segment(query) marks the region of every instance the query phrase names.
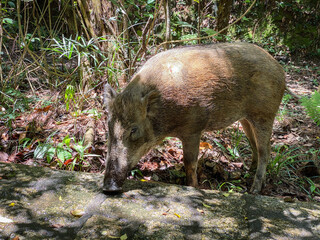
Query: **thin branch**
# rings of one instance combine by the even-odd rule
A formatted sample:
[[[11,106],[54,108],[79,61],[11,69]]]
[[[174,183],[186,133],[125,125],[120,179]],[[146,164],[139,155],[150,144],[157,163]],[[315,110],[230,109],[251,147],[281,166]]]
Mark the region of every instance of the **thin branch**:
[[[250,6],[245,12],[246,13],[242,14],[238,19],[237,18],[234,22],[230,24],[226,27],[222,29],[218,32],[215,33],[211,35],[198,38],[194,38],[181,40],[175,40],[166,42],[166,41],[160,44],[156,47],[156,49],[155,53],[157,53],[160,47],[165,44],[172,43],[179,43],[188,41],[201,40],[211,38],[216,36],[223,32],[232,26],[240,21],[252,8],[256,2],[256,0],[254,0]]]
[[[157,10],[157,3],[155,6],[155,11],[152,19],[150,16],[147,22],[146,25],[143,30],[142,35],[142,42],[141,46],[138,51],[134,59],[130,65],[129,74],[132,75],[133,67],[136,63],[138,58],[142,55],[143,55],[146,50],[152,30],[154,26],[155,20],[159,12],[163,2],[163,0],[161,0],[159,4],[159,8]],[[153,20],[153,21],[150,20],[154,19]],[[148,35],[147,37],[145,36]]]

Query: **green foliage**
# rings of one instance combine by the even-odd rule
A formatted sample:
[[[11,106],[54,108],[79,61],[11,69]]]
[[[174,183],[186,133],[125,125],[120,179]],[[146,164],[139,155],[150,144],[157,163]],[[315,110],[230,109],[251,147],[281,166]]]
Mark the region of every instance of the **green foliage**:
[[[140,169],[136,169],[138,168],[131,170],[131,172],[130,172],[132,177],[134,177],[138,178],[138,176],[142,177],[143,179],[144,176]]]
[[[61,40],[57,39],[51,39],[54,43],[49,47],[43,49],[47,50],[49,54],[57,54],[59,58],[65,58],[69,60],[76,59],[78,67],[81,63],[81,58],[85,57],[92,63],[93,67],[98,68],[102,65],[103,62],[107,60],[103,52],[99,49],[98,44],[107,40],[106,38],[100,37],[96,39],[92,38],[88,40],[81,36],[76,36],[74,40],[72,37],[68,38],[63,35]]]
[[[311,178],[305,177],[301,179],[301,184],[302,186],[305,185],[306,182],[308,186],[309,184],[309,189],[303,188],[303,189],[309,196],[316,195],[320,195],[320,190],[318,186],[314,182]]]
[[[289,94],[285,94],[282,99],[282,101],[283,107],[279,109],[278,115],[276,117],[278,121],[283,121],[286,115],[287,116],[289,113],[288,108],[287,106],[290,101],[292,98],[293,97]]]
[[[245,189],[241,186],[238,185],[241,184],[241,180],[234,180],[230,182],[224,182],[219,185],[218,190],[222,190],[230,192],[228,193],[235,192],[243,192],[244,190]],[[228,194],[222,194],[226,197],[228,197]]]
[[[29,49],[33,51],[40,50],[40,38],[38,37],[34,37],[32,34],[28,33],[26,33],[24,41],[26,42],[21,42],[20,47],[22,49],[26,47],[27,45]]]
[[[315,1],[309,0],[289,0],[291,1],[277,2],[277,12],[280,16],[277,17],[273,15],[275,19],[275,24],[281,29],[286,30],[281,35],[283,38],[285,44],[293,51],[303,51],[309,49],[316,50],[313,54],[317,56],[317,44],[315,43],[319,42],[319,35],[317,34],[319,21],[320,21],[319,7]]]
[[[62,141],[55,145],[51,140],[52,134],[48,138],[46,142],[39,144],[35,150],[34,155],[35,159],[41,159],[46,158],[47,162],[52,163],[55,159],[60,169],[61,168],[66,168],[72,171],[75,170],[76,165],[80,171],[84,167],[89,167],[90,165],[86,158],[89,157],[97,157],[98,155],[88,153],[89,146],[84,146],[82,141],[77,141],[73,138],[70,138],[68,134]]]
[[[247,41],[251,42],[255,42],[267,49],[269,52],[280,55],[288,54],[288,50],[293,53],[316,56],[320,57],[320,51],[318,43],[320,40],[320,36],[318,33],[318,28],[320,20],[320,7],[315,0],[290,0],[286,1],[273,1],[266,3],[263,1],[257,1],[256,5],[241,22],[241,23],[231,28],[230,32],[233,38],[243,38]],[[238,17],[245,8],[239,0],[239,4],[234,5],[236,14]],[[251,4],[253,0],[248,0],[246,4]]]
[[[244,134],[241,130],[240,131],[238,127],[236,128],[232,128],[230,133],[231,137],[231,142],[230,146],[225,147],[225,146],[216,140],[214,140],[215,144],[224,152],[229,154],[232,158],[233,159],[238,159],[241,155],[242,157],[244,156],[243,152],[245,148],[242,143],[245,138],[244,139]]]
[[[109,82],[113,81],[117,82],[116,74],[121,71],[121,69],[117,69],[115,65],[118,61],[117,57],[120,50],[120,43],[108,39],[108,36],[103,37],[93,38],[86,40],[84,36],[68,37],[62,36],[60,40],[59,38],[52,39],[52,44],[42,50],[47,51],[48,55],[53,55],[61,59],[62,64],[66,61],[70,63],[68,68],[64,63],[65,70],[71,75],[75,78],[80,79],[80,83],[82,83],[82,75],[81,71],[84,66],[84,71],[91,72],[97,79],[100,77],[105,76],[106,72],[108,73]],[[99,44],[108,41],[113,45],[112,50],[113,48],[111,59],[107,58],[108,54],[99,49]]]
[[[308,115],[314,120],[317,125],[320,125],[320,94],[317,90],[316,92],[314,92],[310,98],[306,97],[304,97],[301,99],[301,103],[305,108]]]
[[[69,111],[70,102],[71,102],[75,105],[74,106],[76,105],[75,94],[75,90],[74,86],[70,85],[68,85],[65,92],[65,98],[66,110]]]
[[[52,144],[49,137],[45,143],[41,144],[39,144],[35,150],[34,155],[35,158],[38,159],[46,158],[48,163],[49,163],[56,157],[58,160],[59,167],[61,168],[66,160],[72,158],[72,150],[70,147],[70,142],[71,140],[68,135],[62,140],[63,141],[56,145]]]
[[[276,152],[276,156],[270,161],[267,168],[269,173],[276,176],[279,176],[279,174],[285,171],[292,171],[289,169],[294,169],[297,162],[298,157],[301,155],[300,153],[296,154],[294,153],[300,148],[290,148],[290,147],[286,145],[282,145],[280,146],[276,146],[274,150]]]
[[[182,178],[186,177],[186,175],[185,171],[182,171],[174,169],[170,169],[169,171],[170,175],[170,177],[174,179],[177,178]]]
[[[82,113],[90,115],[96,119],[96,118],[100,119],[102,117],[101,112],[94,108],[93,109],[83,110]]]
[[[2,1],[2,9],[0,9],[1,10],[2,18],[2,24],[4,31],[10,33],[8,34],[13,34],[13,35],[17,33],[19,28],[18,23],[18,22],[16,19],[16,6],[15,1]],[[4,38],[4,42],[7,42],[8,40],[8,36],[4,34],[3,36]]]
[[[314,155],[317,156],[320,150],[315,150],[313,149],[305,153],[300,150],[301,147],[292,147],[286,145],[278,146],[274,147],[275,156],[269,163],[267,169],[267,173],[271,175],[269,179],[272,179],[273,183],[282,187],[282,183],[283,184],[287,185],[287,183],[295,187],[300,189],[306,193],[311,200],[315,195],[320,195],[320,190],[317,184],[310,178],[303,176],[299,175],[299,168],[301,171],[301,166],[305,166],[310,161],[307,156],[308,153],[316,154]]]
[[[8,87],[9,88],[5,88],[2,92],[0,89],[0,119],[2,119],[6,122],[8,126],[11,126],[12,121],[18,116],[29,109],[29,104],[35,100],[35,99],[30,98],[26,97],[23,93],[12,88]]]

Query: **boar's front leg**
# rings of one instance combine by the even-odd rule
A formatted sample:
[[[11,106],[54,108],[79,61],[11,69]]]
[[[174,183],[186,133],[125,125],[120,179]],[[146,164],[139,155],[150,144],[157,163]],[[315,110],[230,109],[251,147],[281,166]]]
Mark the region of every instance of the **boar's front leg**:
[[[200,134],[196,134],[185,136],[180,138],[182,142],[183,146],[183,158],[185,169],[187,181],[187,185],[191,186],[196,187],[198,186],[197,171],[198,157],[199,151],[200,135],[202,134],[198,133]]]

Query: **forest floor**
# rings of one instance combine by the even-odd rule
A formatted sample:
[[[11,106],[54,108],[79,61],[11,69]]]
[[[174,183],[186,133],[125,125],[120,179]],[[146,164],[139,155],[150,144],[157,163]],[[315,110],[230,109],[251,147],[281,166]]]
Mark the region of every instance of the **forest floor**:
[[[11,121],[0,117],[0,161],[69,170],[92,172],[104,172],[104,156],[106,149],[106,117],[102,105],[101,89],[91,90],[91,95],[83,96],[77,95],[69,102],[71,108],[67,111],[63,92],[39,89],[29,93],[30,97],[39,99],[29,104],[30,110],[20,114]],[[262,195],[282,197],[287,201],[293,201],[297,199],[303,201],[320,201],[320,172],[313,162],[320,162],[320,128],[309,118],[298,100],[286,92],[275,121],[271,142],[272,148],[272,158],[267,169],[267,180]],[[216,132],[208,132],[202,135],[199,157],[198,173],[200,188],[209,189],[217,189],[228,192],[246,192],[251,186],[254,175],[248,172],[250,166],[251,152],[248,142],[238,122],[227,128]],[[129,174],[128,178],[146,181],[159,181],[177,184],[185,184],[185,176],[183,162],[182,144],[177,138],[166,138],[161,145],[150,151]],[[318,87],[320,83],[320,66],[318,62],[310,61],[290,61],[283,64],[287,75],[286,79],[288,88],[298,96],[310,96]],[[81,140],[89,129],[94,129],[94,145],[87,148]]]

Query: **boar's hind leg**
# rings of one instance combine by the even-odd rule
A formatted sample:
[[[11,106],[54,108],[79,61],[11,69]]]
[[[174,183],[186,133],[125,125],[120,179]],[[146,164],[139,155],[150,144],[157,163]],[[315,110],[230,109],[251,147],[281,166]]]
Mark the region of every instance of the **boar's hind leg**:
[[[264,185],[266,176],[266,169],[270,155],[270,139],[272,131],[273,122],[273,118],[267,117],[265,118],[261,118],[253,120],[255,121],[250,121],[254,135],[258,154],[258,159],[257,168],[253,184],[251,188],[250,192],[255,193],[255,194],[260,192],[263,185]]]
[[[181,138],[183,146],[183,158],[185,169],[187,181],[187,185],[195,187],[198,187],[197,172],[198,154],[199,152],[200,134],[193,134],[195,135],[191,135]]]
[[[258,161],[258,154],[257,149],[256,142],[254,134],[253,129],[249,121],[245,119],[240,120],[240,121],[244,131],[249,141],[250,145],[252,149],[252,159],[250,169],[249,171],[252,172],[256,170]]]

